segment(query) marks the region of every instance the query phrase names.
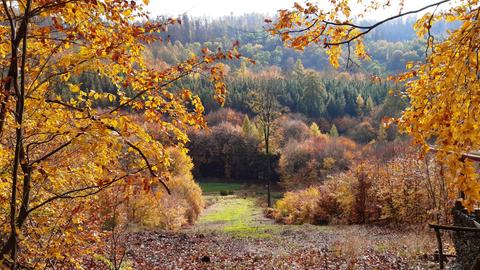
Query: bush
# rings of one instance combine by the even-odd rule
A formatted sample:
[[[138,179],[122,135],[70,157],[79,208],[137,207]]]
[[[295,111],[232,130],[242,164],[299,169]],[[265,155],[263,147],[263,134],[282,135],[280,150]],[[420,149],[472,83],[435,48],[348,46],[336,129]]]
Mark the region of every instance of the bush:
[[[431,221],[445,220],[449,213],[448,208],[450,195],[446,188],[445,180],[441,173],[441,167],[431,160],[419,160],[417,153],[405,143],[400,146],[394,154],[373,152],[379,156],[372,156],[353,165],[348,171],[336,173],[320,184],[304,189],[285,193],[285,197],[277,202],[273,216],[278,221],[288,224],[311,223],[315,224],[329,222],[337,219],[344,223],[367,223],[416,224]],[[390,156],[390,160],[385,160],[380,157]]]
[[[172,160],[172,165],[170,173],[170,179],[167,184],[171,192],[170,196],[162,186],[154,186],[152,190],[146,190],[138,188],[134,191],[133,196],[128,206],[128,210],[129,222],[135,224],[151,228],[160,228],[170,230],[175,230],[181,228],[184,224],[193,224],[204,207],[201,188],[193,179],[191,172],[193,165],[190,158],[182,151],[172,148],[168,151]],[[139,179],[142,183],[146,179]]]
[[[293,192],[287,192],[283,199],[278,200],[275,207],[275,211],[272,214],[276,221],[288,224],[300,224],[304,223],[319,224],[328,224],[332,217],[336,216],[337,210],[337,203],[331,194],[330,190],[325,186],[319,187],[311,187],[304,190]]]
[[[234,191],[232,190],[222,190],[219,192],[220,196],[234,195]]]
[[[370,163],[362,163],[355,166],[349,171],[334,176],[335,180],[331,179],[336,183],[328,183],[336,188],[337,200],[341,208],[343,220],[349,223],[367,223],[379,219],[381,211],[379,207],[378,197],[376,191],[375,180],[372,176],[374,165]]]

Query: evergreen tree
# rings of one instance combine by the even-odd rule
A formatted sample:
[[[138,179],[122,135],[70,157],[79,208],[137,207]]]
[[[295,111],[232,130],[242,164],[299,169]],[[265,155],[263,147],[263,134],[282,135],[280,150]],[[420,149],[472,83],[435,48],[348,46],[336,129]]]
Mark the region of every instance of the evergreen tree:
[[[258,135],[258,131],[254,123],[251,122],[248,116],[249,115],[245,115],[242,125],[242,129],[245,136],[248,137],[253,137],[257,138],[259,134]]]
[[[330,130],[329,134],[330,136],[336,138],[334,137],[339,137],[339,134],[337,129],[335,125],[336,124],[333,124]]]
[[[362,115],[363,113],[364,105],[365,107],[365,102],[362,96],[360,95],[362,94],[359,94],[356,99],[357,111],[357,115]]]
[[[372,96],[369,96],[366,102],[365,109],[366,113],[370,114],[373,110],[374,105],[373,100],[371,97]]]
[[[321,135],[322,134],[321,131],[318,126],[314,121],[310,126],[310,131],[312,135],[316,137]]]

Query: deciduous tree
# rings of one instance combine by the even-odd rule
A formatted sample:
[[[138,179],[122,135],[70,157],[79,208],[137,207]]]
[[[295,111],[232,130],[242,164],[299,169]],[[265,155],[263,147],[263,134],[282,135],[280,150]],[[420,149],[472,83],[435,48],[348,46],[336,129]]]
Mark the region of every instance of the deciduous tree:
[[[311,135],[316,137],[322,135],[321,131],[318,126],[314,121],[310,126],[310,129]]]
[[[153,183],[163,184],[168,191],[170,157],[165,147],[174,146],[182,149],[187,141],[185,131],[189,126],[204,127],[203,108],[199,98],[186,89],[171,89],[172,83],[192,73],[206,71],[216,89],[215,96],[220,103],[224,102],[225,86],[221,80],[223,70],[214,62],[219,59],[240,57],[235,51],[223,52],[211,52],[206,49],[201,54],[165,70],[148,69],[141,54],[146,44],[156,40],[157,34],[178,21],[171,19],[154,23],[150,22],[138,23],[149,19],[140,1],[54,0],[25,1],[3,0],[0,11],[0,64],[2,68],[0,86],[0,206],[0,222],[5,225],[0,230],[0,257],[3,263],[14,269],[19,265],[28,268],[54,268],[61,262],[65,268],[78,267],[83,254],[93,249],[81,247],[83,243],[99,240],[92,230],[98,228],[95,218],[98,206],[95,196],[113,185],[128,184],[132,175],[143,175],[146,190]],[[116,87],[115,93],[100,93],[99,89],[88,89],[71,78],[84,73],[93,73],[109,79]],[[155,123],[168,140],[160,142],[153,139],[147,130],[132,117],[132,112],[142,114],[148,123]],[[93,104],[96,99],[106,101],[110,106],[98,111]],[[70,98],[61,97],[58,91],[70,93]]]
[[[264,143],[264,148],[266,160],[266,168],[265,179],[267,187],[267,201],[268,207],[271,207],[271,151],[270,146],[272,131],[273,124],[275,119],[280,115],[281,111],[281,107],[277,100],[277,99],[273,90],[269,88],[254,90],[251,93],[250,106],[253,112],[256,113],[260,124],[262,138]]]
[[[467,152],[480,149],[480,138],[478,134],[479,103],[477,97],[480,90],[479,70],[480,26],[480,9],[478,0],[462,0],[458,1],[444,0],[427,5],[420,5],[417,10],[403,11],[403,1],[400,1],[400,10],[398,14],[371,24],[359,24],[355,18],[365,18],[371,12],[391,5],[393,1],[382,0],[370,1],[356,1],[363,7],[359,13],[353,11],[353,1],[345,0],[332,0],[327,4],[321,6],[307,1],[305,5],[295,4],[291,10],[280,10],[278,20],[273,25],[271,32],[280,35],[287,46],[300,50],[312,44],[320,44],[325,48],[332,66],[339,68],[341,55],[346,55],[346,68],[355,63],[355,59],[369,59],[363,39],[374,29],[381,25],[406,15],[428,11],[418,19],[414,27],[418,36],[426,38],[425,55],[424,61],[407,64],[408,72],[394,79],[405,83],[406,90],[403,94],[409,98],[409,106],[404,112],[399,122],[402,129],[413,137],[415,142],[423,147],[424,153],[429,151],[428,143],[433,141],[436,146],[437,159],[447,165],[451,188],[464,191],[464,205],[471,209],[475,202],[480,201],[480,184],[473,162],[461,158]],[[445,39],[435,39],[431,30],[433,25],[443,20],[450,22],[457,22],[459,26],[446,34]]]

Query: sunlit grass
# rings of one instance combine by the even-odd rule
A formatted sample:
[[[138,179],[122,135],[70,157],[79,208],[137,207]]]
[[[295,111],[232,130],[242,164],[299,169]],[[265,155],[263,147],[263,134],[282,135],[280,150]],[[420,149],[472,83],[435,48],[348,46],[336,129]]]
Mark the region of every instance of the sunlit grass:
[[[246,198],[246,199],[230,196],[225,198],[220,199],[210,211],[201,216],[197,224],[197,225],[230,234],[237,237],[267,238],[272,236],[268,232],[274,229],[275,225],[273,224],[256,224],[255,218],[262,215],[261,208],[255,206],[255,202],[253,198]]]

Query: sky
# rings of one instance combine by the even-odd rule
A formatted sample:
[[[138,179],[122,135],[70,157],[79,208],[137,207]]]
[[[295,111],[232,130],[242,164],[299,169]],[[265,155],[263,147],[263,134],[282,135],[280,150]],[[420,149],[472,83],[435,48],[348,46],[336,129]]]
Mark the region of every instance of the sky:
[[[260,13],[268,15],[274,15],[278,9],[283,9],[292,7],[294,2],[302,3],[302,0],[217,0],[151,0],[148,9],[153,16],[164,15],[176,16],[186,13],[193,16],[199,16],[218,17],[232,14],[239,15],[249,13]],[[405,0],[405,7],[404,11],[412,10],[439,1],[437,0]],[[391,10],[382,12],[374,16],[382,17],[385,15],[389,15],[394,14],[397,9],[393,8]],[[394,3],[398,3],[398,1],[391,1]]]

